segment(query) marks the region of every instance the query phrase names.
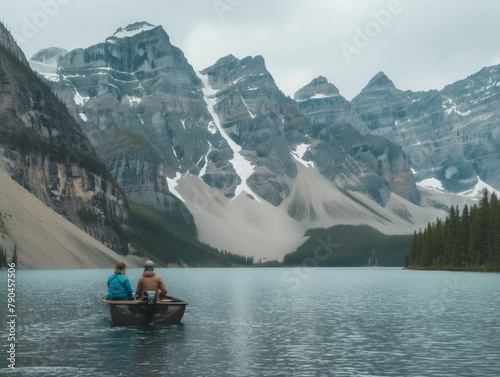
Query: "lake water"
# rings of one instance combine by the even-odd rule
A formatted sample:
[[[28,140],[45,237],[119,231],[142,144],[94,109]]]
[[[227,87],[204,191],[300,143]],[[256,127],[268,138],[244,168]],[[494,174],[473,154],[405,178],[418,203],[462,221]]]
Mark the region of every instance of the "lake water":
[[[75,270],[18,270],[16,274],[16,370],[6,369],[7,335],[1,337],[2,354],[0,375],[27,376],[141,376],[151,373],[168,376],[500,376],[500,274],[452,272],[408,271],[392,268],[327,268],[313,269],[238,268],[234,269],[157,269],[172,294],[190,302],[180,325],[155,325],[128,327],[113,327],[104,320],[100,298],[106,292],[105,283],[111,269]],[[7,270],[0,272],[1,316],[6,319]],[[127,272],[134,288],[142,270],[132,269]]]

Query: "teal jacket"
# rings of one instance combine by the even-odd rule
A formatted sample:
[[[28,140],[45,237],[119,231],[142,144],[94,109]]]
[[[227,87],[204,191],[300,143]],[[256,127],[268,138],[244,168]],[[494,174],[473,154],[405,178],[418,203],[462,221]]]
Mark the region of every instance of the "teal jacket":
[[[132,288],[128,277],[123,275],[121,270],[116,270],[114,274],[111,274],[108,278],[107,282],[108,290],[106,298],[109,299],[124,299],[132,297]]]

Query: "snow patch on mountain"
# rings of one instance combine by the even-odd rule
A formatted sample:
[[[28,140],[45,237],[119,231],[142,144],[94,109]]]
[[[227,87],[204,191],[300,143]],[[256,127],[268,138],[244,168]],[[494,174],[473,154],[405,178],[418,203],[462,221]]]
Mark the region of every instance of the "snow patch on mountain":
[[[59,82],[60,78],[58,74],[54,73],[41,73],[42,76],[49,81],[55,82]]]
[[[468,198],[476,199],[481,197],[485,188],[490,194],[494,192],[499,196],[500,192],[477,177],[477,183],[472,189],[457,193],[456,195],[461,197]],[[417,183],[419,187],[444,194],[450,194],[443,186],[443,184],[438,179],[434,178],[429,178],[421,181]]]
[[[182,178],[182,174],[181,176],[180,172],[177,172],[175,177],[173,178],[166,178],[168,186],[170,192],[183,202],[185,202],[185,200],[183,198],[176,189],[177,185],[178,187],[178,181]]]
[[[212,134],[216,134],[217,132],[217,127],[213,121],[211,121],[210,123],[209,121],[208,127],[207,125],[208,131]]]
[[[209,147],[209,149],[207,153],[202,157],[200,159],[196,164],[198,167],[202,160],[204,160],[204,164],[202,168],[201,167],[200,172],[198,175],[200,178],[204,176],[206,173],[207,167],[209,162],[208,157],[208,155],[212,152],[213,148],[212,144],[208,141]]]
[[[127,97],[129,101],[130,106],[133,107],[135,105],[139,105],[141,101],[141,99],[140,97],[130,96],[127,95]]]
[[[291,153],[295,160],[307,167],[311,167],[314,168],[314,163],[310,161],[307,161],[303,159],[304,155],[307,151],[310,145],[308,144],[302,143],[304,144],[297,145],[295,149]]]
[[[428,189],[441,192],[446,192],[442,184],[438,179],[434,178],[429,178],[423,180],[419,182],[417,182],[417,186]]]
[[[332,98],[336,96],[334,95],[327,95],[319,93],[318,93],[306,98],[304,98],[296,100],[297,102],[301,102],[306,101],[313,99],[319,99]]]
[[[254,119],[256,115],[252,114],[252,112],[251,112],[249,107],[243,98],[243,95],[242,97],[240,93],[240,97],[242,102],[246,108],[251,118]]]
[[[60,82],[60,76],[57,70],[57,62],[49,64],[45,62],[30,60],[29,63],[31,68],[36,72],[47,80],[53,82]]]
[[[238,197],[244,191],[253,196],[256,200],[260,202],[259,198],[251,189],[247,184],[247,180],[254,172],[254,167],[241,153],[242,148],[229,137],[221,126],[219,118],[214,109],[216,101],[217,90],[212,89],[208,81],[208,76],[197,73],[198,76],[203,83],[204,87],[202,89],[207,108],[213,119],[213,122],[220,133],[233,151],[233,157],[230,161],[241,180],[241,183],[236,188],[234,198]]]
[[[448,98],[447,99],[443,104],[442,106],[445,111],[445,115],[449,115],[453,112],[461,116],[466,116],[470,114],[472,110],[469,110],[465,112],[459,111],[457,108],[457,106],[452,99]]]
[[[108,42],[114,40],[114,38],[128,38],[136,35],[145,31],[151,30],[157,27],[153,25],[145,22],[140,22],[138,23],[131,24],[124,28],[119,28],[113,35],[113,36],[107,39]]]
[[[74,88],[75,90],[74,101],[76,105],[83,106],[87,103],[90,98],[90,97],[81,95],[76,88]]]
[[[497,196],[500,194],[500,192],[477,177],[478,181],[476,185],[470,190],[465,191],[458,194],[458,195],[466,197],[474,198],[481,197],[485,189],[491,194],[495,192]]]

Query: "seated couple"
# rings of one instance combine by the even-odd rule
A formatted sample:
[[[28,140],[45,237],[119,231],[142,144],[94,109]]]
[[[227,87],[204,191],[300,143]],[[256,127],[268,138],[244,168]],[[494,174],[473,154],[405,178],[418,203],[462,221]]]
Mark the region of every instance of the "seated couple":
[[[129,279],[126,275],[126,267],[125,263],[120,261],[116,265],[114,269],[114,273],[109,276],[107,281],[108,291],[106,299],[116,300],[131,299],[133,298],[131,285]],[[144,291],[155,291],[160,299],[164,298],[167,292],[167,289],[160,276],[157,275],[154,271],[154,265],[152,261],[145,261],[144,271],[138,282],[135,294],[140,298],[142,297]]]

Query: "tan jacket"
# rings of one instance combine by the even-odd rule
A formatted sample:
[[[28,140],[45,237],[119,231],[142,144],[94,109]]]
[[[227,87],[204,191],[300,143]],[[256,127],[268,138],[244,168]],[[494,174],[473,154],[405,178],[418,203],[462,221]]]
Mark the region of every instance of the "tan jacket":
[[[154,291],[157,293],[157,297],[164,298],[167,292],[167,289],[160,276],[156,275],[154,271],[144,271],[142,275],[139,279],[137,286],[136,293],[139,297],[139,299],[142,299],[142,295],[144,291]],[[160,293],[157,291],[160,290]]]

